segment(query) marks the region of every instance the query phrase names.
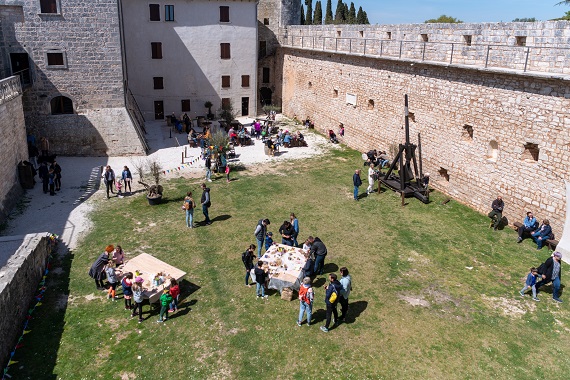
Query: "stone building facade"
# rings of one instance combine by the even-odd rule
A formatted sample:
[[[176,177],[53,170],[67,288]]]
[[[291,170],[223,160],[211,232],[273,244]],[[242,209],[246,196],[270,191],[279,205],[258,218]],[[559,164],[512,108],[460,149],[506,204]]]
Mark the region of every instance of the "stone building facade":
[[[5,0],[0,7],[0,51],[3,76],[16,74],[21,76],[24,87],[23,104],[27,130],[37,137],[45,136],[50,140],[52,153],[67,155],[116,155],[145,153],[144,133],[127,105],[127,91],[124,85],[120,22],[117,0],[94,0],[87,3],[82,0]]]
[[[257,108],[257,59],[257,36],[256,1],[214,1],[200,0],[190,1],[182,0],[141,2],[137,0],[122,0],[128,82],[146,120],[162,119],[173,112],[178,118],[184,111],[192,118],[206,114],[205,101],[213,102],[212,112],[218,110],[224,102],[230,102],[238,116],[255,116]]]
[[[506,201],[505,215],[512,221],[522,220],[527,210],[534,211],[538,218],[549,218],[556,235],[560,238],[565,218],[565,180],[570,180],[570,88],[567,76],[524,72],[513,70],[446,65],[373,57],[307,49],[280,48],[276,59],[282,71],[277,74],[282,80],[283,113],[300,118],[311,117],[322,131],[344,124],[346,133],[344,140],[349,146],[364,151],[374,148],[388,151],[404,139],[404,93],[410,96],[411,136],[421,135],[425,171],[431,173],[433,187],[482,212],[488,212],[492,200],[500,193]]]
[[[2,165],[0,165],[0,197],[0,223],[4,222],[12,208],[14,207],[23,191],[18,179],[18,163],[28,159],[28,151],[26,141],[26,132],[24,119],[24,115],[22,109],[22,95],[20,83],[18,76],[0,80],[0,149],[2,160]]]

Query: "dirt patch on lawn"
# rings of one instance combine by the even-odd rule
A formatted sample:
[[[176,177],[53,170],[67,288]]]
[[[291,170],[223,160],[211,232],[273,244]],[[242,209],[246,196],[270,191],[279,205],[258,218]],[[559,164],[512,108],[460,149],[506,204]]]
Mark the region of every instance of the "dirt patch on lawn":
[[[515,318],[519,318],[528,312],[534,312],[536,308],[536,305],[530,301],[525,303],[517,302],[516,300],[504,297],[489,297],[485,295],[481,295],[481,298],[487,306],[500,312],[504,315]]]

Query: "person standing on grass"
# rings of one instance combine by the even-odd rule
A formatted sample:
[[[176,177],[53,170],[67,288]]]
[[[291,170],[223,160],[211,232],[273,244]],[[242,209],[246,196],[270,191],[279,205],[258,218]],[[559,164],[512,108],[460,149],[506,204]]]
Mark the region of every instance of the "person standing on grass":
[[[524,297],[526,290],[530,289],[531,288],[534,302],[535,301],[540,301],[537,297],[536,286],[535,288],[536,280],[537,275],[538,277],[538,272],[537,268],[533,267],[529,269],[531,270],[528,274],[525,282],[525,286],[519,291],[520,295]]]
[[[487,216],[493,220],[493,228],[496,232],[502,219],[502,214],[504,207],[504,203],[501,196],[498,196],[492,203],[492,211]]]
[[[117,266],[119,266],[123,264],[124,262],[124,251],[123,251],[121,246],[117,244],[115,249],[113,252],[112,259]]]
[[[105,272],[104,273],[105,267],[109,261],[109,255],[114,249],[114,245],[108,245],[105,250],[97,259],[93,264],[90,269],[88,274],[95,280],[96,286],[98,290],[103,290],[104,286]]]
[[[358,201],[359,200],[358,198],[359,188],[362,184],[362,181],[360,177],[360,171],[358,168],[353,175],[354,195],[354,200]]]
[[[184,200],[183,207],[185,211],[186,217],[186,224],[188,228],[194,228],[193,221],[193,215],[194,209],[196,205],[192,197],[192,193],[193,192],[189,191],[186,196]]]
[[[552,256],[547,259],[544,263],[540,265],[538,269],[538,273],[541,274],[542,278],[539,282],[534,285],[538,294],[538,289],[543,285],[552,282],[553,292],[553,301],[560,303],[563,301],[559,298],[559,292],[561,285],[561,264],[562,254],[556,250]]]
[[[312,277],[314,273],[314,261],[311,257],[310,253],[307,250],[304,255],[306,262],[303,268],[303,276],[306,277]]]
[[[349,301],[348,303],[350,293],[352,289],[351,277],[347,268],[343,266],[340,270],[341,278],[339,282],[342,286],[340,293],[339,301],[341,305],[341,314],[339,318],[339,322],[344,320],[346,316],[348,309]]]
[[[124,301],[126,310],[131,310],[132,308],[132,301],[131,301],[133,293],[132,291],[133,275],[131,272],[127,272],[124,276],[121,282],[121,284],[123,292]]]
[[[294,213],[291,213],[290,216],[290,222],[293,228],[294,232],[291,236],[293,241],[293,245],[294,247],[298,247],[298,243],[297,238],[299,234],[299,223],[297,218]]]
[[[255,251],[256,246],[252,243],[247,250],[243,253],[242,254],[242,261],[245,267],[246,274],[245,275],[245,285],[249,287],[252,287],[249,283],[250,273],[251,271],[254,267],[253,261],[255,257],[254,251]]]
[[[131,185],[132,179],[132,175],[129,168],[126,166],[124,166],[124,168],[122,172],[122,179],[124,183],[125,194],[128,190],[129,195],[132,191]]]
[[[169,312],[176,312],[178,309],[178,302],[180,294],[181,293],[180,288],[176,279],[172,278],[170,278],[170,283],[169,292],[172,298],[172,300],[169,306]]]
[[[337,305],[339,301],[342,286],[337,279],[337,276],[334,272],[329,275],[329,285],[325,286],[326,291],[325,295],[326,311],[326,320],[325,325],[320,328],[323,332],[328,332],[331,320],[331,316],[334,316],[335,321],[333,327],[335,327],[339,321],[338,318]]]
[[[266,251],[274,244],[274,242],[272,238],[273,234],[272,232],[267,232],[266,239],[265,237],[265,242],[264,246]]]
[[[211,156],[209,153],[206,157],[205,161],[206,175],[205,180],[212,182],[211,177],[211,164],[212,164],[211,160]]]
[[[257,266],[254,271],[255,276],[257,285],[256,286],[256,292],[257,298],[261,297],[266,299],[268,295],[265,295],[265,282],[267,275],[263,268],[263,263],[262,261],[258,261]]]
[[[110,198],[109,193],[109,191],[114,194],[113,188],[115,181],[115,174],[110,165],[107,165],[104,172],[102,176],[104,180],[106,187],[107,198],[109,199]]]
[[[230,180],[230,167],[229,163],[226,163],[225,171],[227,182],[228,183],[232,182]]]
[[[367,194],[369,194],[373,192],[374,190],[374,181],[375,183],[374,176],[375,173],[374,168],[374,164],[371,163],[368,170],[368,181],[369,185],[367,189]]]
[[[311,256],[315,258],[314,275],[323,275],[324,264],[325,258],[328,252],[326,247],[319,237],[315,237],[309,236],[307,240],[309,241],[311,245],[310,252]]]
[[[267,219],[259,219],[258,223],[254,232],[257,242],[257,256],[259,260],[261,257],[261,253],[265,237],[266,237],[267,233],[267,228],[270,224],[270,220],[266,218]]]
[[[169,289],[164,288],[163,293],[160,297],[161,307],[158,323],[162,323],[168,319],[168,314],[169,306],[172,301],[172,297],[169,292]]]
[[[307,316],[307,326],[311,325],[312,314],[312,310],[314,298],[314,293],[313,289],[311,285],[311,277],[305,277],[299,291],[300,308],[297,322],[297,326],[301,327],[303,319],[305,312]]]
[[[211,221],[209,217],[209,207],[211,206],[210,193],[210,188],[207,188],[205,183],[202,183],[201,186],[202,190],[203,190],[201,198],[202,211],[205,217],[205,224],[208,225],[212,225]]]
[[[114,261],[110,260],[106,266],[105,273],[106,271],[107,281],[109,286],[108,291],[108,299],[112,299],[114,302],[117,297],[116,294],[116,288],[119,282],[116,273],[114,266]]]
[[[138,323],[143,323],[142,312],[142,303],[144,299],[143,294],[144,290],[142,286],[144,280],[140,276],[135,279],[135,282],[132,287],[133,295],[133,299],[135,303],[134,307],[131,314],[131,317],[135,317],[138,311],[139,318]]]

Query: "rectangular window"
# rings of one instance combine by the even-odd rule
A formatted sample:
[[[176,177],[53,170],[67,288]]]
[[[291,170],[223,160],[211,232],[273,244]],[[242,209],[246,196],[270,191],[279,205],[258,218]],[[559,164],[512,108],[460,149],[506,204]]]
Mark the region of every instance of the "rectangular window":
[[[519,46],[526,46],[526,36],[516,36],[516,45]]]
[[[174,5],[165,5],[165,21],[174,21]]]
[[[158,4],[149,4],[150,16],[150,21],[160,21],[160,5]]]
[[[230,6],[220,6],[220,22],[230,22],[229,7]]]
[[[264,18],[264,25],[269,25],[269,18]]]
[[[153,81],[154,89],[164,89],[163,78],[164,77],[153,77]]]
[[[40,13],[45,14],[57,14],[58,12],[57,0],[40,0]]]
[[[61,67],[65,66],[65,61],[63,52],[49,52],[45,55],[47,55],[47,66],[50,67],[57,66]]]
[[[251,87],[250,86],[250,76],[248,75],[242,75],[242,87],[247,88]]]
[[[467,46],[471,46],[472,42],[472,35],[465,35],[463,36],[464,38],[465,43]]]
[[[269,83],[270,81],[270,69],[268,68],[263,68],[262,83]]]
[[[151,42],[152,55],[152,59],[162,59],[162,43],[160,42]]]
[[[230,76],[223,76],[221,77],[222,81],[222,88],[229,88],[230,86]]]
[[[424,42],[429,42],[429,39],[428,34],[421,34],[421,40]]]
[[[228,110],[231,106],[231,99],[229,98],[222,98],[222,109]]]
[[[259,41],[259,57],[260,59],[265,57],[267,55],[267,51],[266,47],[267,47],[266,41]]]
[[[181,101],[181,111],[184,112],[189,112],[191,110],[190,107],[190,100],[188,99],[184,99],[182,100]]]
[[[229,59],[231,58],[230,47],[230,43],[222,43],[220,44],[221,50],[221,59]]]

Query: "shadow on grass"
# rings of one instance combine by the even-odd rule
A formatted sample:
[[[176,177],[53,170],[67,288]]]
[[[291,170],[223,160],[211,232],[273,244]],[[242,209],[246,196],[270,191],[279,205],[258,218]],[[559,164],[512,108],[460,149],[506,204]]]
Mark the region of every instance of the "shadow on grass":
[[[211,219],[212,222],[224,221],[229,219],[233,216],[229,215],[219,215]]]
[[[359,316],[365,311],[368,305],[368,301],[358,301],[350,303],[349,304],[347,315],[345,316],[345,320],[344,323],[349,324],[354,323]]]
[[[323,268],[323,272],[326,273],[333,273],[338,271],[339,270],[339,266],[337,264],[331,263],[326,263]]]

